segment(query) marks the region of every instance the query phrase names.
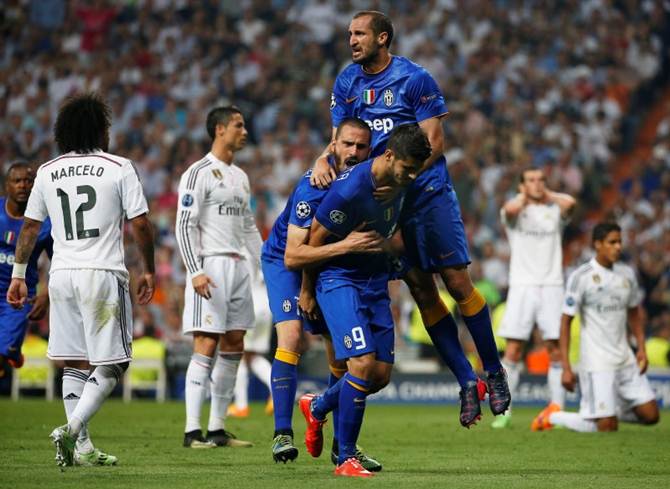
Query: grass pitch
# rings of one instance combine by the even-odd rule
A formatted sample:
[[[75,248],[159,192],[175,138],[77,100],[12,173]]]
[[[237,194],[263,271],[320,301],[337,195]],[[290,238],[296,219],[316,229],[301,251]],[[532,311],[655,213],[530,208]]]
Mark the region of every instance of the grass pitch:
[[[181,403],[159,404],[138,400],[127,406],[117,401],[108,401],[91,425],[93,442],[100,448],[119,457],[118,467],[68,468],[62,472],[55,466],[53,449],[48,436],[52,428],[65,422],[62,403],[26,400],[15,403],[2,399],[0,405],[0,488],[64,488],[177,488],[182,489],[211,487],[231,489],[256,488],[370,487],[397,488],[567,488],[670,488],[670,423],[667,411],[662,412],[661,424],[651,428],[624,424],[618,434],[578,434],[563,430],[531,434],[528,427],[536,410],[521,408],[515,410],[512,428],[498,432],[489,427],[492,417],[487,411],[482,422],[470,431],[459,426],[457,407],[369,405],[360,442],[368,452],[384,464],[384,470],[368,481],[334,478],[327,448],[319,459],[312,459],[301,444],[305,424],[296,408],[294,424],[300,455],[294,463],[274,464],[270,451],[273,419],[264,415],[261,405],[253,405],[249,419],[230,419],[226,427],[241,438],[253,441],[255,446],[249,449],[220,448],[209,450],[182,449],[183,407]],[[331,428],[327,426],[326,448],[330,447]]]

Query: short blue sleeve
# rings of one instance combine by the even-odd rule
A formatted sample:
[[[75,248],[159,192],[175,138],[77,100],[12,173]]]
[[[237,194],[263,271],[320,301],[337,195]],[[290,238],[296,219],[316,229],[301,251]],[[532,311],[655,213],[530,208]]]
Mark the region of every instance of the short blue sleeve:
[[[288,223],[301,228],[308,228],[311,224],[319,204],[325,191],[321,191],[310,187],[309,180],[302,179],[297,187],[294,194],[292,207],[289,216]]]
[[[406,86],[406,92],[415,113],[416,121],[420,122],[424,120],[446,114],[448,111],[444,98],[437,84],[430,74],[424,69],[417,69],[409,79]]]
[[[341,121],[346,118],[353,116],[353,104],[347,104],[346,102],[347,92],[350,82],[344,72],[336,78],[331,96],[330,108],[332,127],[338,127]]]
[[[326,195],[320,205],[316,213],[316,217],[320,224],[324,226],[328,231],[340,237],[348,235],[356,224],[357,220],[355,200],[345,198],[335,189],[331,189]]]

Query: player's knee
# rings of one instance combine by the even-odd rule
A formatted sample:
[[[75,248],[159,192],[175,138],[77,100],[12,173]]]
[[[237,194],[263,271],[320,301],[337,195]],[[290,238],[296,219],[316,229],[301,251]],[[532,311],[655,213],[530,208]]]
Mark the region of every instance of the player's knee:
[[[287,350],[292,351],[297,353],[301,353],[302,341],[302,332],[299,321],[297,326],[286,321],[285,323],[279,323],[276,328],[277,334],[278,347]]]
[[[347,367],[348,365],[348,370],[351,374],[356,376],[368,380],[371,376],[374,368],[375,362],[375,358],[373,354],[368,354],[357,357],[352,357],[348,360]]]
[[[638,417],[641,423],[645,425],[654,425],[658,423],[660,419],[660,413],[657,405],[655,401],[652,401],[649,407],[642,412]]]
[[[450,295],[458,302],[467,299],[472,293],[474,287],[466,266],[463,266],[455,268],[446,268],[441,271],[441,276]]]
[[[613,432],[618,430],[618,421],[616,417],[610,418],[604,418],[598,420],[597,425],[598,432]]]
[[[370,389],[368,394],[373,394],[380,391],[387,386],[390,382],[391,377],[390,372],[386,373],[386,372],[379,375],[375,375],[371,383]]]

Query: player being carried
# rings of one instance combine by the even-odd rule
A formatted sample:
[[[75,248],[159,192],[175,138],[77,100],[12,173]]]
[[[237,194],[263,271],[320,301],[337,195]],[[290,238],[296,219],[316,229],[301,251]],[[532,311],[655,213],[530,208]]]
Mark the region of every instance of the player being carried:
[[[480,399],[483,394],[476,376],[464,354],[458,338],[458,329],[453,317],[439,295],[432,273],[440,273],[448,291],[456,301],[488,374],[487,381],[491,409],[495,416],[505,412],[511,401],[505,372],[500,362],[493,335],[488,307],[481,293],[474,287],[467,268],[470,260],[458,199],[451,183],[444,155],[444,137],[442,122],[448,111],[438,85],[426,70],[408,59],[390,54],[389,50],[394,34],[393,26],[388,16],[376,11],[363,11],[355,14],[349,26],[349,40],[353,62],[338,75],[334,85],[330,108],[334,132],[344,117],[361,117],[372,128],[372,157],[383,154],[392,128],[403,124],[418,123],[429,139],[432,151],[415,182],[408,188],[401,222],[402,236],[406,250],[406,266],[401,273],[420,310],[425,327],[439,354],[455,375],[461,387],[461,410],[460,421],[463,426],[470,426],[481,416]],[[336,177],[327,163],[326,150],[316,163],[311,179],[313,184],[325,187]]]
[[[122,224],[127,219],[142,258],[145,272],[139,277],[138,303],[145,304],[151,300],[154,290],[154,255],[152,226],[147,217],[148,207],[137,173],[131,161],[107,152],[109,138],[110,108],[94,93],[69,98],[59,111],[55,126],[55,139],[62,155],[40,166],[24,215],[24,222],[16,249],[16,259],[6,300],[16,308],[24,307],[27,297],[26,270],[43,222],[50,217],[54,247],[49,279],[50,313],[49,359],[65,361],[68,388],[64,377],[64,394],[68,390],[65,406],[68,423],[54,429],[51,435],[56,447],[57,465],[114,465],[117,459],[96,449],[90,444],[75,443],[86,426],[115,387],[131,361],[132,317],[128,272],[124,263]]]
[[[40,295],[35,295],[39,280],[38,259],[44,250],[51,258],[53,242],[50,234],[51,230],[50,222],[47,218],[41,227],[34,250],[30,257],[26,274],[26,283],[30,299],[25,308],[18,310],[13,308],[4,300],[0,300],[0,377],[5,376],[5,367],[19,368],[25,363],[21,350],[27,329],[29,320],[40,320],[46,315],[49,301],[45,282]],[[11,279],[12,267],[14,263],[17,239],[23,222],[23,217],[31,190],[34,184],[35,175],[33,170],[26,162],[17,162],[10,165],[5,176],[5,197],[0,199],[0,294],[5,299]]]
[[[339,441],[339,454],[336,475],[368,478],[374,474],[363,467],[356,456],[356,444],[363,420],[366,398],[374,384],[381,388],[389,382],[394,359],[394,327],[388,291],[390,265],[387,253],[369,255],[351,254],[331,259],[318,270],[304,270],[299,305],[309,319],[318,317],[315,296],[331,335],[336,359],[347,361],[347,373],[321,396],[305,395],[298,402],[307,422],[305,438],[308,451],[316,456],[323,441],[321,431],[329,411],[339,408],[339,421],[336,431]],[[394,234],[405,196],[404,189],[414,181],[431,151],[427,136],[417,124],[405,124],[394,129],[383,154],[359,164],[339,176],[317,210],[310,232],[309,246],[322,246],[339,241],[356,229],[373,230],[388,239]],[[392,199],[384,202],[375,199],[374,192],[380,186],[390,186],[399,190]]]
[[[551,403],[564,407],[565,391],[561,384],[561,367],[558,341],[560,330],[560,312],[563,299],[562,249],[561,242],[563,228],[575,205],[575,199],[569,195],[552,191],[546,188],[544,172],[538,168],[527,168],[520,174],[519,194],[505,203],[501,211],[501,216],[511,248],[511,259],[509,277],[509,289],[504,316],[498,335],[507,339],[503,363],[508,374],[511,396],[515,397],[522,366],[520,362],[525,342],[529,340],[534,324],[538,326],[546,343],[551,362],[547,379]],[[511,410],[493,421],[493,428],[505,428],[511,420]]]
[[[578,432],[617,431],[618,421],[637,422],[648,425],[656,424],[659,419],[659,411],[654,393],[645,374],[648,364],[646,352],[641,293],[634,270],[619,261],[621,254],[621,228],[615,223],[604,222],[594,226],[592,242],[596,252],[595,257],[575,270],[568,279],[561,320],[560,351],[563,366],[562,383],[567,390],[574,391],[577,379],[571,367],[569,357],[571,321],[577,314],[581,316],[579,381],[581,393],[580,409],[578,413],[564,412],[557,404],[551,404],[536,417],[532,425],[533,430],[538,431],[562,426]],[[628,341],[627,322],[637,343],[637,354],[633,353]]]
[[[311,223],[326,192],[313,187],[309,183],[309,170],[296,186],[263,247],[262,260],[263,273],[266,281],[269,301],[278,340],[278,345],[272,365],[271,383],[274,406],[275,430],[272,450],[274,461],[294,460],[299,454],[293,442],[292,418],[297,386],[297,367],[300,357],[303,328],[313,334],[322,334],[325,339],[330,371],[329,386],[334,385],[346,371],[346,363],[335,359],[327,328],[321,320],[310,321],[301,316],[297,303],[302,281],[301,267],[315,266],[331,258],[349,253],[379,252],[382,239],[375,231],[353,231],[343,240],[316,248],[308,245]],[[370,150],[370,129],[366,123],[357,118],[347,118],[342,121],[331,144],[332,155],[329,162],[339,174],[347,168],[367,158]],[[381,464],[358,450],[358,459],[368,470],[381,471]],[[335,435],[330,458],[338,457],[338,443]]]

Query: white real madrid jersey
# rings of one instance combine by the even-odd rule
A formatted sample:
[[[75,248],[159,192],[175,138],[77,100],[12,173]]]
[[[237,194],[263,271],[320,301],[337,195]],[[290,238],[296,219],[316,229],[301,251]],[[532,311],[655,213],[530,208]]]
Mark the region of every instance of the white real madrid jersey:
[[[594,258],[576,269],[568,279],[563,309],[563,313],[570,316],[581,315],[580,345],[580,368],[589,371],[600,371],[616,369],[635,363],[635,357],[628,342],[627,325],[628,310],[639,305],[643,299],[634,271],[627,265],[616,262],[611,270],[602,266]]]
[[[243,255],[245,246],[258,263],[262,241],[256,227],[254,216],[250,207],[250,185],[246,173],[234,164],[228,164],[218,159],[210,152],[202,159],[191,165],[181,177],[179,188],[179,200],[175,232],[179,248],[186,268],[192,276],[202,272],[201,257],[232,253]]]
[[[130,160],[101,151],[86,154],[68,153],[46,163],[40,167],[26,208],[25,217],[43,222],[48,215],[51,219],[54,248],[51,270],[80,268],[127,271],[124,263],[123,230],[124,217],[130,219],[148,212],[148,207],[138,175]]]
[[[508,219],[503,209],[500,214],[504,224],[510,245],[511,252],[509,286],[520,285],[563,285],[561,236],[562,232],[562,221],[560,213],[560,207],[556,204],[528,204],[518,215],[515,220]]]

